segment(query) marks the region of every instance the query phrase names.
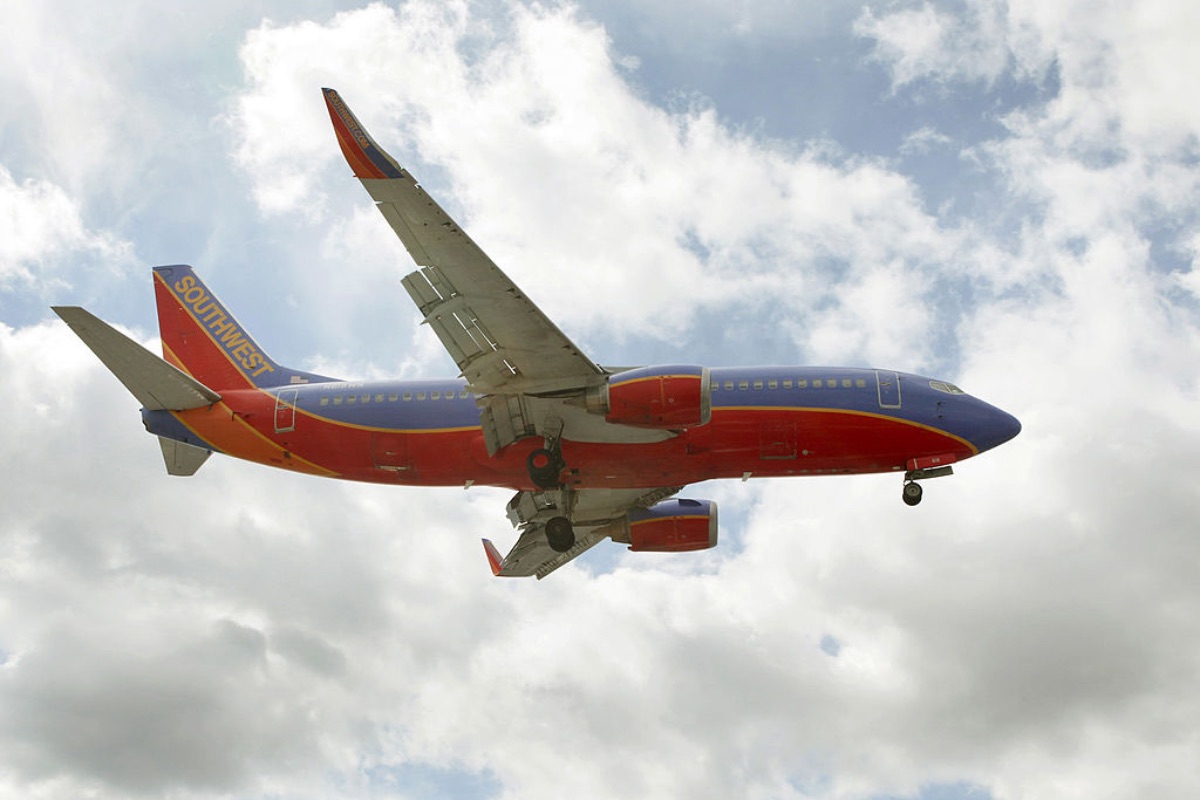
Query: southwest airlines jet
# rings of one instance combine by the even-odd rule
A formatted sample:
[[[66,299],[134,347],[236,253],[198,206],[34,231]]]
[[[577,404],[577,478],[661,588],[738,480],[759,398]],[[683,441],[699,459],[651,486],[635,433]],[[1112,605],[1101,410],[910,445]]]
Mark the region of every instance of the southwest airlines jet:
[[[159,358],[80,307],[54,309],[141,403],[144,427],[159,438],[169,474],[193,475],[213,451],[309,475],[410,486],[489,485],[516,490],[505,510],[521,535],[505,557],[486,539],[485,552],[496,576],[545,576],[607,537],[636,551],[680,552],[712,548],[717,542],[717,507],[712,501],[674,498],[688,484],[709,479],[897,472],[903,479],[902,499],[911,506],[922,500],[920,480],[949,475],[954,464],[1004,443],[1021,431],[1017,419],[945,382],[891,370],[835,367],[702,367],[691,363],[606,369],[580,350],[365,131],[337,93],[326,88],[325,99],[342,154],[418,266],[402,283],[461,371],[457,379],[351,382],[288,368],[274,361],[189,266],[162,266],[152,272],[164,358]]]

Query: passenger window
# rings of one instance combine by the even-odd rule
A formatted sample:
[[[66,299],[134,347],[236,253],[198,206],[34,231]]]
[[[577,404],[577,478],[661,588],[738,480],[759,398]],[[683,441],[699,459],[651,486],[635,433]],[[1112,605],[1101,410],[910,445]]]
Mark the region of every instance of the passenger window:
[[[739,390],[747,390],[749,387],[749,382],[744,380],[739,382],[738,386]]]
[[[358,399],[357,395],[349,395],[346,399],[348,404],[355,404]]]
[[[842,388],[852,388],[852,383],[851,379],[845,378],[847,379],[842,379]]]
[[[322,406],[327,406],[331,399],[327,396],[320,398],[319,405]]]
[[[734,386],[733,381],[729,380],[724,382],[724,389],[728,390],[732,390]]]
[[[778,388],[778,380],[769,380],[768,383],[768,389],[774,389]]]
[[[761,390],[763,387],[763,380],[755,380],[754,383],[754,390]]]
[[[399,397],[398,393],[393,392],[388,395],[389,402],[396,402]]]
[[[441,395],[440,391],[432,391],[429,399],[436,400],[440,399]]]
[[[375,395],[375,402],[379,403],[384,402],[384,394],[380,393]]]
[[[368,393],[366,393],[361,396],[362,403],[369,403],[371,399],[371,395]]]
[[[823,383],[822,379],[814,379],[812,382],[813,388],[823,388]]]
[[[412,401],[413,397],[412,392],[404,392],[403,395],[403,399],[406,403]]]
[[[468,390],[464,389],[460,391],[459,396],[462,399],[466,399],[470,396]]]
[[[798,379],[797,382],[797,389],[808,389],[808,379]]]
[[[335,406],[343,404],[343,396],[338,395],[333,398],[333,403]]]
[[[424,401],[426,398],[426,393],[424,392],[417,392],[416,397],[417,401]]]
[[[860,378],[855,380],[855,384],[857,388],[866,388],[866,383],[865,379]]]
[[[793,389],[793,383],[791,379],[783,380],[783,389]]]

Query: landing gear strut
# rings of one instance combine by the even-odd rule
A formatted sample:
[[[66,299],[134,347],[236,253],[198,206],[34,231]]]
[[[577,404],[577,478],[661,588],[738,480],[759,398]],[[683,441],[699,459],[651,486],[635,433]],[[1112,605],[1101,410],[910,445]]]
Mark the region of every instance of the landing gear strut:
[[[570,549],[575,544],[575,537],[572,524],[568,518],[560,516],[549,519],[544,526],[548,544],[555,552],[562,553]]]

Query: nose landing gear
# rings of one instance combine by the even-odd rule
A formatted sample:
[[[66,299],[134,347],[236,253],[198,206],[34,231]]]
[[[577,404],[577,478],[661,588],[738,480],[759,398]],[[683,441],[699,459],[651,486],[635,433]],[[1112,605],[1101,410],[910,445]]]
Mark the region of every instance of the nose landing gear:
[[[902,498],[905,504],[911,507],[919,504],[923,496],[923,489],[917,481],[952,475],[954,471],[950,465],[920,469],[909,469],[905,474],[904,478],[905,482],[902,489]]]

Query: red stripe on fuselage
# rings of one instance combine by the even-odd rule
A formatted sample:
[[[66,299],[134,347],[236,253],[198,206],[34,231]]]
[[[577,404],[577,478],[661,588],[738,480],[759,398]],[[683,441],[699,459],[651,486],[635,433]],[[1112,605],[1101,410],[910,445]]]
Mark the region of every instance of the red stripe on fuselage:
[[[903,470],[909,458],[953,453],[960,461],[978,452],[968,441],[930,426],[887,415],[828,408],[726,407],[713,409],[712,422],[662,442],[647,444],[601,444],[564,440],[561,445],[569,482],[577,487],[622,488],[686,484],[714,478],[866,473]],[[231,392],[213,411],[198,409],[176,415],[193,431],[229,455],[293,470],[363,481],[415,485],[492,485],[532,490],[524,459],[543,442],[537,437],[524,438],[489,458],[479,427],[426,430],[393,430],[337,421],[296,410],[294,431],[274,432],[275,395],[259,390]]]

